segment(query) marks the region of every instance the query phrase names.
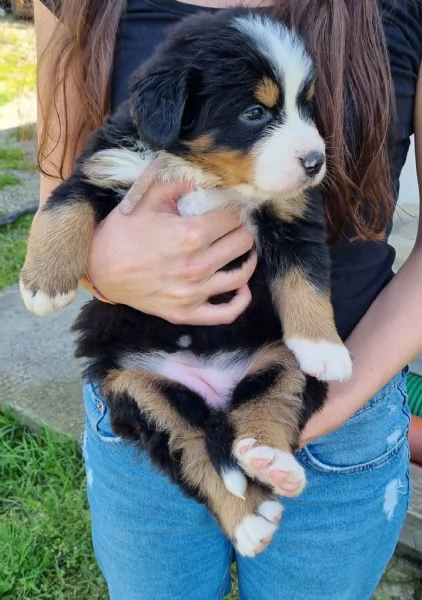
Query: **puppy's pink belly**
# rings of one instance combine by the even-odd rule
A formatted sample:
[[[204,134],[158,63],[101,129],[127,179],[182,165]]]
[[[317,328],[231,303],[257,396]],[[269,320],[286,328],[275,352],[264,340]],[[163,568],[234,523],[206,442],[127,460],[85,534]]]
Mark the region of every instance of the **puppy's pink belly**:
[[[181,383],[193,391],[198,393],[206,402],[208,406],[215,408],[225,409],[231,394],[237,382],[234,379],[231,373],[226,372],[222,372],[212,368],[194,367],[181,364],[171,364],[170,362],[164,366],[162,374],[171,379]]]
[[[218,409],[225,409],[233,391],[237,384],[247,373],[251,358],[236,352],[221,353],[210,357],[199,357],[188,351],[182,351],[172,354],[168,354],[164,352],[159,352],[148,354],[132,354],[124,356],[121,361],[121,366],[125,368],[137,368],[145,370],[178,382],[200,395],[210,407]]]

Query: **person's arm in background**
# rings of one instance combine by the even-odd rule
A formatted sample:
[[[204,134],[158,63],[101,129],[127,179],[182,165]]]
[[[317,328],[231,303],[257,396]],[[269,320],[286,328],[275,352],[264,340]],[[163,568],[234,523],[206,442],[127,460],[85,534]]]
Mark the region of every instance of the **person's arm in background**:
[[[143,199],[128,217],[115,210],[98,226],[92,242],[88,273],[98,289],[109,299],[164,318],[175,323],[211,325],[232,322],[244,311],[251,299],[247,283],[257,265],[254,252],[239,270],[218,272],[221,267],[250,250],[254,242],[252,234],[241,224],[239,215],[232,211],[221,211],[193,217],[179,217],[175,203],[187,190],[187,185],[179,184],[153,184]],[[57,19],[39,0],[35,0],[34,9],[38,59],[42,56],[57,26]],[[53,47],[42,59],[38,77],[38,91],[41,98],[53,92],[49,87]],[[77,97],[72,97],[71,73],[66,98],[71,110],[68,115],[71,130],[77,132],[84,114]],[[55,187],[61,183],[59,177],[47,177],[41,174],[40,191],[40,206],[44,204]],[[207,301],[209,297],[231,290],[238,290],[233,300],[227,304],[213,305]],[[63,150],[58,125],[49,160],[53,165],[58,163]],[[38,130],[42,131],[43,123],[41,111],[39,109]],[[70,175],[73,166],[69,163],[65,175]]]
[[[415,109],[415,149],[420,201],[420,213],[417,237],[412,253],[394,278],[378,297],[346,341],[353,358],[353,376],[349,382],[330,384],[328,401],[321,412],[313,416],[304,429],[302,440],[302,446],[339,427],[358,410],[398,372],[422,351],[422,66],[418,79]]]

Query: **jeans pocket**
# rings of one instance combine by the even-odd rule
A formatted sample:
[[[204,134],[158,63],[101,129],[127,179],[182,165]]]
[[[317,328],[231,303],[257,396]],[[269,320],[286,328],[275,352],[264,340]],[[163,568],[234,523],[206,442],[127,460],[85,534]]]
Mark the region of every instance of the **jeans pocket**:
[[[346,422],[342,427],[310,444],[301,451],[300,458],[306,465],[320,471],[349,473],[367,470],[379,467],[397,455],[406,441],[410,422],[410,413],[407,401],[406,378],[406,372],[404,371],[392,380],[359,411]]]
[[[98,438],[103,442],[110,444],[123,444],[122,438],[115,435],[111,427],[109,410],[104,399],[101,395],[98,386],[92,382],[84,386],[84,400],[86,415],[87,428]]]

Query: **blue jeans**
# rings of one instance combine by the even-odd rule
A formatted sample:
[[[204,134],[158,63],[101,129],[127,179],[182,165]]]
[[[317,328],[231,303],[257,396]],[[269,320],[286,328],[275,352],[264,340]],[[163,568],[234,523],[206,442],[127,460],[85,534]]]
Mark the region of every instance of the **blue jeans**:
[[[280,527],[268,549],[254,559],[235,555],[232,547],[204,506],[186,497],[151,465],[147,457],[112,434],[107,409],[95,386],[87,385],[85,391],[87,422],[84,442],[88,495],[91,512],[93,541],[96,556],[107,582],[111,600],[219,600],[230,591],[230,565],[236,559],[241,600],[364,600],[370,598],[396,545],[408,505],[409,489],[407,433],[410,417],[407,405],[405,372],[398,375],[341,428],[309,445],[297,455],[307,473],[308,484],[302,495],[295,499],[282,499],[285,509]]]

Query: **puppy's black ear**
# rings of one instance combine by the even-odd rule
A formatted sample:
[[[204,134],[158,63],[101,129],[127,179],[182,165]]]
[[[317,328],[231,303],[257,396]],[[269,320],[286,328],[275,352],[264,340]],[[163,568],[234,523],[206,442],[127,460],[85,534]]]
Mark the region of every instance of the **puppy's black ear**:
[[[177,64],[170,60],[164,65],[164,61],[160,61],[135,74],[129,104],[130,114],[138,129],[141,139],[145,141],[154,149],[167,149],[177,138],[181,129],[184,107],[188,95],[189,75],[189,69],[184,65]]]

